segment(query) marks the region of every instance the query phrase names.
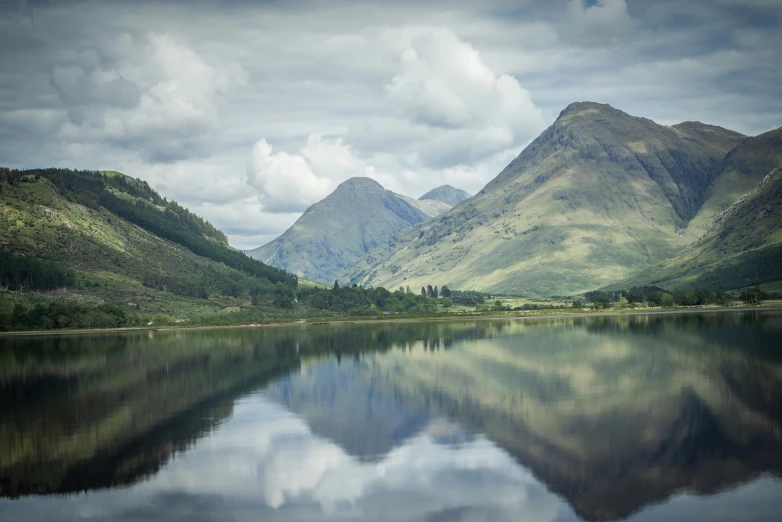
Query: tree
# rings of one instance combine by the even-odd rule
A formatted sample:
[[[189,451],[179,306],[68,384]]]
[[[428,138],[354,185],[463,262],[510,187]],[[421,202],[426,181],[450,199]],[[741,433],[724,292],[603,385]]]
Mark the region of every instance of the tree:
[[[427,297],[427,292],[425,287],[422,287],[421,290],[421,296],[425,298]]]
[[[665,294],[659,291],[655,291],[647,295],[647,302],[651,305],[656,306],[660,306],[662,302],[663,297]]]
[[[759,287],[752,287],[741,290],[739,297],[740,300],[748,304],[758,305],[762,303],[767,297],[766,293],[762,291]]]
[[[338,290],[340,288],[338,282],[338,280],[335,280],[333,287],[333,290]]]
[[[438,297],[438,288],[436,285],[433,289],[433,298],[437,299]]]
[[[572,301],[572,303],[571,307],[574,309],[581,309],[584,307],[584,303],[583,301],[579,299],[576,299]]]
[[[427,297],[431,298],[434,296],[433,293],[433,289],[431,285],[427,285],[426,289],[426,293]]]
[[[292,309],[294,305],[294,301],[295,297],[292,289],[283,283],[276,283],[274,291],[274,297],[273,304],[278,307],[285,309]]]
[[[662,307],[673,307],[675,303],[674,296],[671,294],[667,293],[662,295],[660,303]]]
[[[443,298],[450,298],[451,296],[451,292],[447,285],[444,285],[441,290],[441,294]]]
[[[449,308],[453,305],[453,301],[449,298],[447,297],[443,297],[441,301],[442,307],[445,308]]]
[[[681,306],[694,306],[700,304],[698,296],[693,290],[688,289],[684,289],[677,293],[675,297],[676,303]]]
[[[595,308],[597,309],[610,308],[610,300],[608,296],[605,292],[598,292],[594,298]]]

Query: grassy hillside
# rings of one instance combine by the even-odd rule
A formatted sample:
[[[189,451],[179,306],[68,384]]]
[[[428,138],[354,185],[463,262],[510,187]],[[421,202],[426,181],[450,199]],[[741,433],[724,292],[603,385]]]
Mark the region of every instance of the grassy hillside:
[[[727,154],[715,169],[714,180],[707,193],[707,199],[688,225],[687,234],[694,240],[701,236],[711,225],[714,216],[725,210],[742,196],[755,188],[771,170],[782,164],[782,127],[755,137],[746,138]]]
[[[251,259],[227,246],[225,235],[174,202],[166,201],[145,183],[116,173],[102,173],[50,169],[44,170],[0,172],[0,248],[8,253],[58,264],[73,274],[73,281],[53,294],[92,303],[110,302],[126,309],[151,313],[164,312],[181,319],[247,303],[254,294],[259,305],[272,308],[273,290],[278,283],[295,289],[297,282],[295,277]],[[10,300],[26,302],[23,297],[5,292],[2,300],[6,306],[13,306]]]
[[[682,232],[704,203],[714,178],[714,167],[743,136],[731,131],[694,122],[669,128],[597,103],[571,104],[550,127],[479,193],[438,218],[399,233],[393,240],[366,255],[343,276],[348,281],[377,286],[437,284],[457,288],[521,294],[566,295],[591,289],[622,279],[674,254],[692,241]]]
[[[624,288],[644,284],[652,284],[671,289],[685,286],[714,288],[726,290],[782,281],[782,168],[777,168],[767,175],[758,186],[717,216],[709,230],[691,246],[676,256],[614,286]]]

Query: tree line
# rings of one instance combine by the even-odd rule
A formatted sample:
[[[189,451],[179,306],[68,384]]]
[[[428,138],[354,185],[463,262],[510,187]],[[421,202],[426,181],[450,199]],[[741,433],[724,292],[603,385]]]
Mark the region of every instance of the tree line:
[[[0,288],[16,291],[46,291],[66,287],[74,287],[76,283],[73,271],[53,262],[22,256],[0,249]]]
[[[64,301],[53,301],[46,304],[39,304],[29,308],[17,303],[11,311],[0,309],[0,331],[10,331],[73,328],[113,328],[140,325],[141,316],[134,314],[128,314],[119,306],[107,303],[95,305]]]
[[[712,304],[725,306],[737,299],[749,304],[759,304],[770,297],[758,287],[745,288],[735,296],[721,290],[714,290],[706,288],[684,288],[671,292],[656,286],[643,286],[617,291],[602,291],[598,290],[586,292],[583,298],[588,302],[592,303],[595,309],[611,308],[617,306],[631,306],[644,304],[656,307],[695,306]],[[574,299],[573,308],[580,308],[583,303],[580,299]]]

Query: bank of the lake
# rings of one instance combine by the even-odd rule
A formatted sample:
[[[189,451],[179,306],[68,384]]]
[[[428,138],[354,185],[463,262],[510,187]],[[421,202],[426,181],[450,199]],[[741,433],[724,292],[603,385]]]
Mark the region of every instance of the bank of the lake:
[[[782,300],[776,300],[755,306],[703,306],[656,308],[636,308],[592,310],[588,309],[560,309],[496,311],[460,311],[431,314],[387,314],[367,316],[334,316],[290,319],[247,324],[201,325],[188,323],[112,328],[31,330],[6,332],[0,332],[0,339],[4,337],[25,337],[43,335],[47,336],[90,335],[109,333],[160,331],[202,331],[228,329],[262,328],[292,326],[313,326],[331,324],[368,324],[429,322],[462,319],[490,320],[505,319],[573,317],[603,317],[637,315],[651,315],[753,311],[782,310]]]

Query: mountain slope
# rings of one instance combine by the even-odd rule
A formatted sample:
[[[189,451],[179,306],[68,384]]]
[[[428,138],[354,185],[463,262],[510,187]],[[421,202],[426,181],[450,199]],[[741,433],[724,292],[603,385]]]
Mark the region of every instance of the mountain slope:
[[[427,220],[451,208],[444,203],[431,200],[419,201],[404,197],[384,189],[379,183],[368,178],[356,177],[348,180],[339,185],[335,191],[320,202],[313,205],[281,236],[268,244],[247,252],[250,256],[308,279],[329,282],[333,281],[362,255],[390,239],[399,231]]]
[[[742,196],[755,188],[771,170],[782,164],[782,127],[755,137],[746,138],[730,151],[714,169],[714,183],[709,187],[706,200],[688,226],[687,233],[695,240],[710,227],[714,216],[725,210]]]
[[[395,193],[395,195],[422,212],[429,218],[435,217],[444,213],[451,209],[453,205],[451,205],[442,201],[434,199],[422,199],[417,200],[401,194]]]
[[[472,196],[465,191],[456,188],[449,185],[444,185],[431,190],[420,197],[419,200],[435,200],[443,202],[451,206],[451,207],[455,206],[462,201]]]
[[[186,308],[194,313],[204,313],[225,307],[232,297],[248,296],[248,292],[269,295],[277,282],[296,288],[297,278],[252,259],[228,247],[224,234],[174,202],[165,200],[144,182],[116,173],[103,173],[57,169],[14,171],[0,169],[0,248],[15,255],[51,261],[73,270],[76,275],[76,288],[68,290],[81,300],[112,303],[144,311],[169,313]]]
[[[687,286],[696,287],[708,287],[728,290],[782,280],[782,168],[776,168],[752,191],[744,196],[715,218],[712,226],[698,241],[676,256],[642,273],[614,286],[627,288],[640,284],[653,284],[668,288]]]
[[[739,133],[697,123],[681,124],[680,128],[661,126],[648,119],[634,117],[606,105],[588,102],[571,104],[561,116],[479,193],[444,215],[398,234],[394,240],[369,253],[344,275],[345,280],[378,286],[445,284],[453,288],[563,296],[618,281],[677,252],[690,241],[680,233],[705,201],[717,162],[743,137]]]

